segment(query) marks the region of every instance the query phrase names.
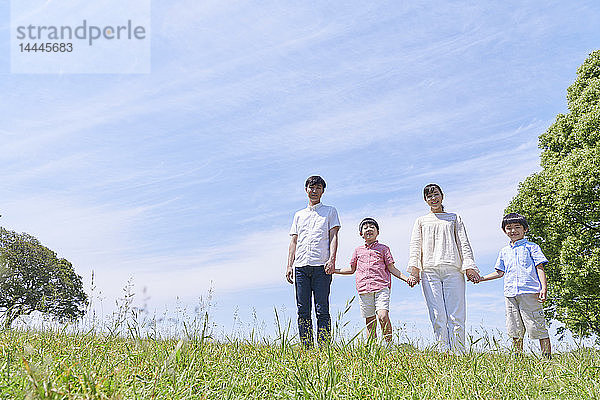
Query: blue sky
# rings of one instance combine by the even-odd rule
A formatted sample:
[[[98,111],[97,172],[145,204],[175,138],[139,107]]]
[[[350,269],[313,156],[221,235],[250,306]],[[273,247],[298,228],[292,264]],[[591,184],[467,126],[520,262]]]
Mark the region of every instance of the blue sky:
[[[292,214],[306,204],[303,182],[311,174],[321,174],[328,183],[323,202],[337,207],[342,224],[338,263],[345,266],[359,241],[357,222],[365,216],[374,216],[381,224],[380,240],[390,246],[397,265],[405,269],[410,231],[415,218],[429,211],[421,197],[423,185],[435,181],[444,188],[446,209],[462,214],[481,270],[491,271],[498,249],[507,242],[498,226],[506,204],[516,193],[518,182],[539,169],[537,138],[566,107],[566,88],[574,81],[577,68],[598,45],[600,5],[597,1],[530,1],[512,2],[434,1],[325,4],[321,2],[238,2],[178,0],[152,3],[151,42],[151,74],[10,74],[10,15],[7,2],[0,4],[0,52],[1,124],[0,178],[3,183],[0,224],[9,229],[28,232],[72,262],[89,287],[91,271],[95,272],[96,304],[108,315],[130,278],[140,299],[145,296],[151,312],[167,313],[179,304],[192,308],[212,287],[214,320],[224,332],[232,332],[256,317],[271,332],[275,306],[288,318],[295,318],[293,290],[283,279]],[[467,287],[468,326],[504,330],[501,281]],[[412,290],[395,280],[392,295],[391,321],[405,323],[411,334],[431,335],[420,287]],[[353,277],[334,277],[331,300],[334,317],[355,293]],[[347,316],[357,329],[363,325],[356,304]]]

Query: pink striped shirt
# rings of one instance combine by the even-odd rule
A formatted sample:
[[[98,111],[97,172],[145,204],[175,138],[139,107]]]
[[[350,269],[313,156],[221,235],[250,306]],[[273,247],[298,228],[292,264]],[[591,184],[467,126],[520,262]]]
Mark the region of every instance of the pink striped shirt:
[[[356,267],[356,287],[359,294],[365,293],[376,292],[386,287],[391,288],[391,274],[385,265],[394,263],[389,247],[376,241],[369,245],[365,244],[356,248],[353,253],[350,263],[352,267]]]

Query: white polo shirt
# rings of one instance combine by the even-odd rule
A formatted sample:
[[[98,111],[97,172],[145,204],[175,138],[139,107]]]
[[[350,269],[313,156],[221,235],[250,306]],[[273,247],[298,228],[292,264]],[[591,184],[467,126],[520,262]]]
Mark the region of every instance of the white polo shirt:
[[[307,265],[314,266],[324,265],[329,258],[330,252],[329,232],[332,228],[341,226],[336,209],[332,206],[326,206],[320,203],[313,206],[309,206],[295,213],[290,231],[290,235],[298,235],[298,239],[296,249],[294,267],[305,266]]]

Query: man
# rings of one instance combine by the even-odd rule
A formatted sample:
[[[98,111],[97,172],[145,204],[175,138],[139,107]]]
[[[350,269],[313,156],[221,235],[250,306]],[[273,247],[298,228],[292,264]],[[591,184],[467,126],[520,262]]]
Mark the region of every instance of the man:
[[[325,189],[326,184],[321,176],[310,176],[305,183],[305,189],[309,202],[307,207],[295,213],[290,232],[291,238],[286,273],[287,282],[295,284],[296,300],[298,311],[298,329],[302,344],[307,348],[313,346],[313,336],[311,312],[312,297],[314,296],[315,310],[317,321],[317,340],[320,345],[329,340],[331,331],[331,320],[329,310],[329,299],[330,287],[334,270],[338,243],[338,234],[340,223],[335,207],[323,205],[320,201]]]

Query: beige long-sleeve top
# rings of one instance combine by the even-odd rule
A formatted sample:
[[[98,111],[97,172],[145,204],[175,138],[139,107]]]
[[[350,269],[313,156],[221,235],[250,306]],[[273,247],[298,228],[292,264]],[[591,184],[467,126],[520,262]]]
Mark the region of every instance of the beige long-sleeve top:
[[[459,215],[452,213],[430,213],[416,219],[411,236],[408,268],[409,272],[414,266],[420,270],[429,269],[445,266],[453,266],[464,272],[470,268],[479,271],[475,264],[473,254],[463,222]]]

